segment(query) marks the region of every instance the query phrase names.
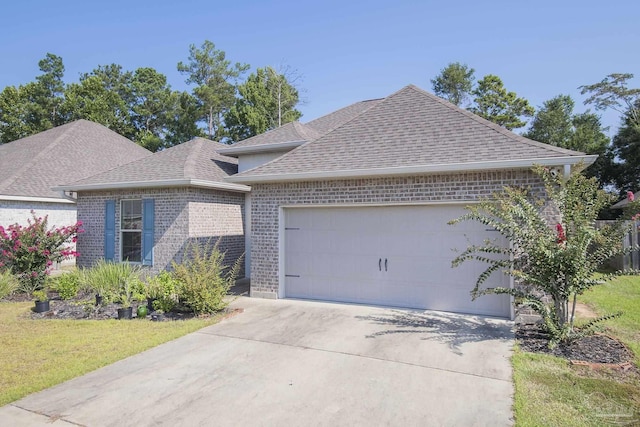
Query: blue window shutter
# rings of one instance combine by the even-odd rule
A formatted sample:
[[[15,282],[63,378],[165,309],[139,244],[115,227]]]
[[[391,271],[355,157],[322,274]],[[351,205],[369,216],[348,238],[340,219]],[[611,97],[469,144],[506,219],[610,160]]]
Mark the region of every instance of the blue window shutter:
[[[142,253],[142,265],[153,265],[154,228],[154,199],[143,199],[143,220]]]
[[[115,261],[115,200],[107,200],[105,203],[105,227],[104,256],[105,260],[110,261]]]

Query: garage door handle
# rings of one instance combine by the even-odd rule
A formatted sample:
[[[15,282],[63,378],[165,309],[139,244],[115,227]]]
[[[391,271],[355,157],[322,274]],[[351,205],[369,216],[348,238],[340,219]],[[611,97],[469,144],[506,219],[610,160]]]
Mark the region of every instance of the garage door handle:
[[[379,271],[381,271],[381,266],[382,260],[380,257],[379,262]]]
[[[388,261],[386,257],[385,259],[385,271],[387,271],[387,265]]]

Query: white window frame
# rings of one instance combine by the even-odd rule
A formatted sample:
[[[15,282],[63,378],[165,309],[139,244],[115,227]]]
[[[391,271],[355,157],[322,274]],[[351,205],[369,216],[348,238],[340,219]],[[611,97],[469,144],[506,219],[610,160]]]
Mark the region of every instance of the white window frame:
[[[119,245],[120,258],[121,262],[126,262],[130,264],[138,265],[142,265],[143,256],[142,239],[143,232],[144,210],[144,204],[142,198],[134,198],[132,199],[124,199],[120,200],[119,232],[119,236],[120,240]],[[123,235],[126,232],[130,233],[133,232],[138,232],[140,235],[140,261],[131,261],[123,259],[123,246],[124,242]],[[136,201],[140,202],[141,212],[140,229],[126,229],[122,228],[123,224],[123,215],[124,211],[123,206],[125,202],[134,202]]]

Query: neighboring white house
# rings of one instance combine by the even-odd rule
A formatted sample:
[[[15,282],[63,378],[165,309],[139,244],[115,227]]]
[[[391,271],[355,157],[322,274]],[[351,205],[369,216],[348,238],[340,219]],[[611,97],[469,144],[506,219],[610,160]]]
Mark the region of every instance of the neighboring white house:
[[[52,189],[55,185],[88,177],[149,155],[149,151],[103,126],[86,120],[78,120],[37,134],[8,143],[0,145],[0,225],[6,226],[17,223],[24,225],[31,216],[31,209],[39,216],[48,215],[49,226],[64,226],[74,224],[77,218],[75,201]]]

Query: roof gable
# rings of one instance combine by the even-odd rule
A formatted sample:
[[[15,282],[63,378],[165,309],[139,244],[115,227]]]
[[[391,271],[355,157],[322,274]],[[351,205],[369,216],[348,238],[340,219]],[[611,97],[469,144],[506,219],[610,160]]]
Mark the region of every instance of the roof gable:
[[[237,175],[229,180],[236,182],[248,182],[268,179],[283,180],[325,175],[338,177],[345,176],[372,175],[405,171],[432,170],[437,166],[444,170],[454,170],[458,164],[472,167],[482,162],[489,164],[496,161],[518,164],[522,161],[533,159],[553,159],[569,157],[585,157],[581,153],[537,142],[520,136],[420,89],[410,85],[379,102],[323,136],[292,151],[271,162]]]
[[[60,198],[59,194],[50,188],[70,180],[78,180],[152,154],[149,151],[102,125],[86,120],[78,120],[0,146],[0,195],[49,198]]]

